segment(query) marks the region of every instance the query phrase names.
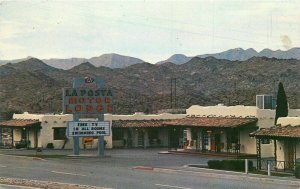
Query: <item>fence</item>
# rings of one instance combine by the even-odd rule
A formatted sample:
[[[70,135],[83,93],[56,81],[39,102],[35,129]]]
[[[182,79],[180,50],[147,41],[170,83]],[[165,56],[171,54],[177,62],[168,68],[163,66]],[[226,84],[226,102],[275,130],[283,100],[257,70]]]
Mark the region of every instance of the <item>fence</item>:
[[[284,161],[280,161],[270,160],[262,159],[261,162],[261,169],[263,170],[267,170],[268,168],[268,164],[270,164],[271,171],[277,171],[281,172],[279,171],[288,172],[294,172],[295,168],[295,162],[293,161],[294,162]]]

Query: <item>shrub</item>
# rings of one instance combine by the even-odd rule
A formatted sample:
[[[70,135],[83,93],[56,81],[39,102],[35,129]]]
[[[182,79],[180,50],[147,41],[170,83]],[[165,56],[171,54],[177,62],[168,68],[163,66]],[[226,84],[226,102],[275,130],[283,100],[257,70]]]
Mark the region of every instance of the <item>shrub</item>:
[[[300,177],[300,164],[297,164],[295,168],[295,177],[299,179]]]
[[[222,164],[221,161],[217,160],[209,160],[208,163],[208,167],[211,169],[221,169],[222,168]]]
[[[53,143],[48,143],[46,147],[46,148],[51,149],[55,148],[54,147]]]
[[[228,170],[237,171],[244,171],[245,169],[245,161],[243,160],[221,160],[223,161],[215,160],[211,160],[209,161],[208,162],[208,167],[212,169]],[[249,171],[252,171],[253,169],[253,163],[252,161],[248,161],[248,167]]]

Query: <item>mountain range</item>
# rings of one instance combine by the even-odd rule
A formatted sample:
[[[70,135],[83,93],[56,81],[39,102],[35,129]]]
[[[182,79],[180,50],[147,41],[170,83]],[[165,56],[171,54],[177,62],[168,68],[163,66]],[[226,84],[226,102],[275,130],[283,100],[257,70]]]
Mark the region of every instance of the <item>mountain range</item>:
[[[241,104],[246,105],[255,105],[255,96],[258,94],[269,94],[276,95],[277,87],[280,80],[283,84],[287,95],[290,108],[300,108],[300,60],[294,59],[281,59],[261,57],[253,57],[244,61],[233,61],[222,59],[217,59],[211,56],[204,58],[194,57],[186,63],[178,65],[170,62],[162,64],[139,63],[123,68],[110,68],[102,66],[96,66],[89,62],[82,63],[68,70],[59,69],[48,65],[41,60],[35,58],[31,58],[17,63],[10,63],[0,66],[0,103],[1,111],[17,110],[20,111],[28,111],[34,113],[60,113],[62,110],[61,106],[62,88],[72,86],[72,81],[74,77],[83,77],[87,76],[96,77],[102,77],[106,82],[106,86],[112,88],[114,95],[114,113],[119,114],[130,114],[135,112],[156,113],[158,110],[171,108],[170,95],[171,97],[171,80],[176,78],[176,100],[177,108],[185,108],[197,104],[205,106],[218,104],[233,105]]]
[[[213,54],[209,54],[199,55],[195,57],[205,58],[210,56],[218,59],[222,59],[234,61],[242,61],[247,60],[253,57],[266,57],[270,58],[287,59],[300,59],[300,48],[293,48],[286,51],[283,51],[279,50],[273,51],[269,49],[263,49],[262,51],[258,52],[251,48],[245,50],[241,48],[234,48],[236,49],[232,49],[219,53]],[[175,54],[166,60],[158,62],[158,64],[161,64],[167,62],[171,62],[177,64],[182,64],[187,62],[193,58],[194,57],[187,57],[186,55],[182,54]]]
[[[49,59],[42,59],[43,62],[47,64],[56,68],[64,69],[66,70],[85,62],[89,62],[97,67],[98,66],[103,66],[111,68],[124,68],[136,64],[146,62],[138,58],[111,53],[112,54],[104,54],[100,56],[87,59],[85,58],[73,58],[59,59],[55,58]],[[273,51],[269,49],[265,49],[259,52],[258,52],[251,48],[245,50],[241,48],[235,48],[222,52],[214,54],[208,54],[193,56],[196,57],[203,58],[210,57],[214,57],[218,59],[222,59],[234,61],[242,61],[247,60],[253,57],[263,57],[283,59],[300,59],[300,48],[293,48],[286,51],[277,50]],[[157,64],[162,64],[168,62],[176,64],[183,64],[191,60],[194,57],[189,57],[183,54],[174,54],[169,58],[165,60],[157,62]],[[0,60],[0,65],[3,65],[7,63],[15,63],[27,60],[34,57],[28,57],[23,59],[9,60]]]

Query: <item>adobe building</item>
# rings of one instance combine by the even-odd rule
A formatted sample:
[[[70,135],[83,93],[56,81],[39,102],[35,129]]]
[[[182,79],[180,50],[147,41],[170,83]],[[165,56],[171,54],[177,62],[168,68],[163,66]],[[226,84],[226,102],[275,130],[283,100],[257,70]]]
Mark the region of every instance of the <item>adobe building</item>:
[[[156,147],[167,147],[170,149],[203,151],[215,153],[257,154],[256,141],[255,136],[249,136],[249,134],[261,128],[271,128],[274,124],[275,110],[267,109],[260,109],[254,106],[226,106],[222,105],[210,106],[204,106],[194,105],[187,109],[185,114],[170,114],[146,115],[142,113],[136,113],[132,115],[119,115],[105,114],[104,119],[110,122],[111,128],[111,136],[105,136],[106,143],[106,148],[134,148],[139,147],[143,148]],[[13,131],[10,139],[13,147],[22,140],[30,141],[27,146],[30,148],[41,147],[46,148],[49,143],[53,144],[54,148],[59,149],[72,149],[73,145],[73,139],[66,137],[66,133],[67,121],[71,121],[73,118],[71,114],[57,115],[44,115],[24,113],[25,114],[14,114],[13,120],[5,121],[0,124],[1,128],[9,128]],[[261,144],[261,157],[274,157],[274,143],[268,141]],[[81,138],[80,148],[97,148],[97,138],[93,138],[92,141],[85,146],[85,138]],[[290,110],[290,115],[296,116],[300,116],[300,111],[296,110]]]

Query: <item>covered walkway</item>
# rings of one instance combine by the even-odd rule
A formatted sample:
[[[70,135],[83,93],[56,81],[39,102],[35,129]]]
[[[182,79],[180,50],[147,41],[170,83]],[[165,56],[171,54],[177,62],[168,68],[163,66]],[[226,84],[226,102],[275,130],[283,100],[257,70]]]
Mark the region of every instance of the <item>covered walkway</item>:
[[[32,148],[37,148],[38,144],[38,133],[41,128],[41,124],[42,123],[37,120],[25,119],[15,119],[6,121],[0,123],[0,131],[1,136],[5,136],[7,138],[1,137],[0,143],[3,144],[9,140],[9,147],[12,148],[17,146],[21,147]],[[32,136],[31,138],[29,137]]]

